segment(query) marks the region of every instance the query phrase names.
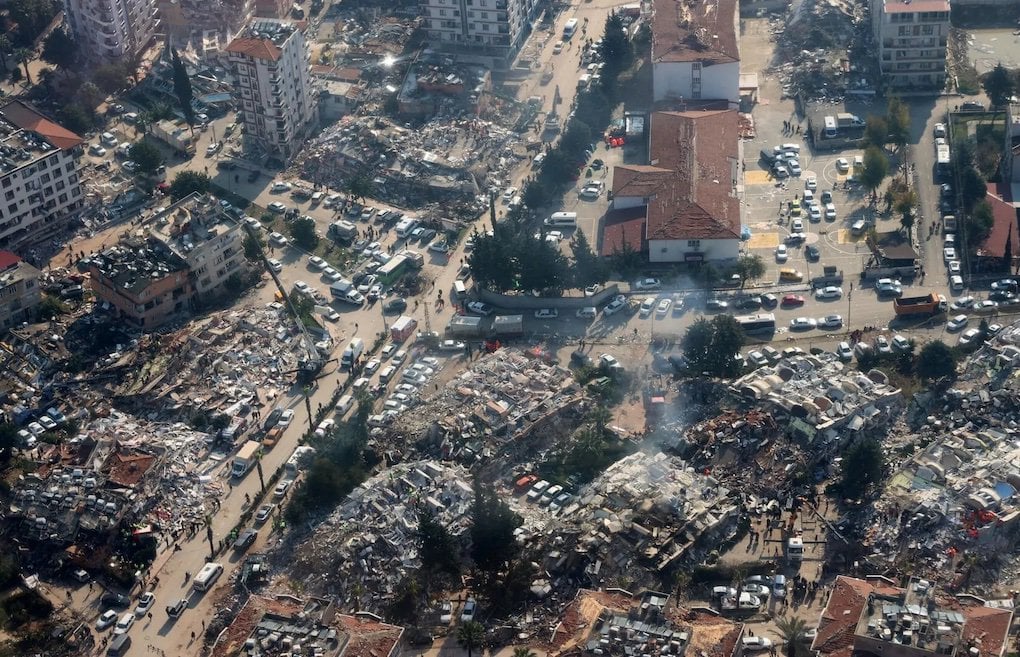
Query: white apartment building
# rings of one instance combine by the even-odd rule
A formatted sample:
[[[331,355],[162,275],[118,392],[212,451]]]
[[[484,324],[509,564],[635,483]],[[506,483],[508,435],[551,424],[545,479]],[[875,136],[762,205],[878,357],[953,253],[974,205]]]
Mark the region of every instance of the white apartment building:
[[[69,218],[83,206],[84,199],[78,171],[83,142],[79,136],[49,120],[29,105],[14,99],[0,107],[0,249],[17,251],[22,247],[63,230]]]
[[[480,55],[483,62],[495,68],[509,68],[529,33],[538,3],[534,0],[421,0],[430,45],[446,50]]]
[[[153,39],[159,26],[156,0],[64,0],[65,15],[70,32],[80,46],[81,52],[89,61],[109,62],[132,56],[145,48]]]
[[[246,145],[254,145],[273,157],[285,162],[298,152],[316,117],[317,101],[313,92],[310,73],[309,52],[302,32],[294,22],[258,19],[246,28],[226,49],[238,79],[237,90],[240,95],[240,112],[244,121]]]
[[[950,26],[950,4],[948,0],[872,0],[872,17],[875,39],[879,47],[879,63],[884,83],[889,89],[899,91],[923,91],[942,90],[946,81],[946,52]]]

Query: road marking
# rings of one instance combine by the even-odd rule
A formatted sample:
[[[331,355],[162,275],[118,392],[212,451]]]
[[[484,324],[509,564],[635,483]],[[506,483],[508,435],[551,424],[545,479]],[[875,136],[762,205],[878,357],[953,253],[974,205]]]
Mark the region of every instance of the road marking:
[[[779,236],[778,232],[769,232],[767,233],[752,233],[751,237],[748,241],[748,248],[753,249],[758,249],[775,248],[779,243]]]
[[[765,185],[772,184],[772,180],[769,173],[765,171],[756,170],[754,171],[745,172],[744,179],[745,185]]]

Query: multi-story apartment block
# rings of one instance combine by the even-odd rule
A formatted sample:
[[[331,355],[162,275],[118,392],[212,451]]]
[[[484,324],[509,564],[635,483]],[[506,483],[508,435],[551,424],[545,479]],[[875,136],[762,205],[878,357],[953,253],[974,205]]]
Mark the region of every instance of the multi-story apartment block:
[[[58,232],[64,228],[68,219],[83,206],[83,197],[78,170],[83,141],[79,136],[49,120],[29,105],[14,99],[0,107],[0,248],[15,250]]]
[[[158,0],[160,26],[166,33],[186,43],[188,39],[197,33],[212,31],[227,35],[228,40],[251,19],[255,11],[255,0]]]
[[[309,53],[303,34],[294,22],[257,19],[226,47],[229,59],[236,72],[240,97],[240,113],[243,119],[246,144],[259,147],[272,157],[286,162],[298,152],[316,116],[317,102],[313,92],[310,73]]]
[[[948,0],[872,0],[872,17],[875,40],[879,48],[879,64],[885,85],[891,90],[904,91],[919,91],[942,90],[946,81],[946,52],[950,26],[950,4]]]
[[[421,0],[430,44],[446,50],[482,56],[486,64],[494,68],[503,69],[510,66],[528,36],[538,3],[534,0]]]
[[[35,311],[41,300],[40,289],[38,284],[39,270],[24,261],[17,255],[9,251],[0,251],[0,334],[22,322],[34,320]]]
[[[65,16],[72,35],[80,46],[82,54],[91,61],[107,62],[133,56],[148,46],[153,39],[159,26],[156,0],[64,0]]]

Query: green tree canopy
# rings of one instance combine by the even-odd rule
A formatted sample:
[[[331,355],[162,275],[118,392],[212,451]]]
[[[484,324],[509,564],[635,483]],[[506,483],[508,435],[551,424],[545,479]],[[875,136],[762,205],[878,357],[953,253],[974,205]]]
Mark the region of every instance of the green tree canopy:
[[[243,241],[243,246],[246,260],[255,263],[262,263],[264,254],[264,242],[259,232],[249,230]]]
[[[990,100],[993,107],[1002,107],[1006,105],[1014,92],[1014,86],[1012,77],[1008,70],[999,62],[992,70],[985,75],[982,81],[982,86]]]
[[[884,117],[876,115],[867,115],[864,136],[864,140],[867,145],[875,147],[879,149],[884,149],[889,137],[889,126],[887,121]]]
[[[485,633],[484,628],[480,623],[472,620],[463,623],[458,627],[456,636],[458,644],[467,651],[467,657],[472,657],[474,651],[482,647]]]
[[[78,44],[73,40],[65,29],[61,27],[53,30],[45,39],[42,51],[42,59],[66,72],[74,67],[78,60],[79,51]]]
[[[801,618],[784,615],[776,619],[775,625],[781,641],[786,645],[786,657],[797,657],[808,654],[808,649],[810,642],[807,637],[808,626],[806,621]]]
[[[765,263],[761,256],[756,254],[743,254],[738,259],[736,267],[736,272],[740,277],[742,287],[749,280],[755,280],[764,276],[767,270]]]
[[[0,463],[7,464],[10,460],[13,454],[13,449],[18,445],[18,430],[15,424],[9,423],[2,423],[0,426]]]
[[[440,523],[433,513],[428,508],[420,508],[418,512],[418,523],[417,539],[423,566],[430,569],[434,569],[451,574],[456,574],[460,572],[460,550],[455,539],[446,527]]]
[[[115,62],[98,67],[91,76],[97,87],[107,94],[114,94],[127,86],[127,75],[123,63]]]
[[[889,161],[886,155],[880,147],[873,145],[869,145],[865,150],[863,158],[864,167],[860,177],[861,182],[870,194],[874,194],[881,185],[888,173],[889,169]]]
[[[605,260],[595,254],[591,248],[583,231],[576,230],[572,243],[573,259],[573,287],[580,289],[594,285],[603,283],[608,280],[609,270]]]
[[[909,142],[910,136],[910,125],[909,106],[904,103],[897,97],[891,97],[888,102],[887,121],[889,132],[889,142],[895,145],[897,150],[901,150]]]
[[[185,64],[179,56],[176,50],[171,50],[171,60],[173,72],[173,83],[174,93],[178,100],[179,105],[186,122],[190,126],[194,126],[195,122],[195,113],[192,106],[193,96],[191,81]]]
[[[681,344],[690,369],[695,372],[703,372],[712,376],[729,377],[738,373],[740,367],[733,357],[741,350],[745,340],[743,330],[731,315],[718,315],[710,320],[701,318],[688,328],[682,340]]]
[[[980,202],[984,201],[987,191],[987,186],[984,180],[973,166],[968,166],[960,172],[960,190],[961,201],[965,211],[969,212]]]
[[[315,223],[313,219],[304,215],[292,221],[290,225],[290,233],[297,245],[302,248],[308,251],[314,250],[317,246],[320,239],[316,231]]]
[[[880,483],[884,474],[885,466],[885,461],[880,444],[875,439],[860,439],[843,452],[842,474],[840,484],[841,493],[846,497],[853,499],[858,499],[866,496],[872,487]]]
[[[209,176],[201,172],[189,171],[181,171],[175,177],[170,186],[170,193],[171,199],[175,202],[195,192],[202,194],[208,192],[211,184],[211,180]]]
[[[137,164],[140,172],[149,175],[155,174],[157,170],[164,162],[164,158],[162,152],[154,145],[145,140],[141,140],[131,145],[129,152],[129,158]]]
[[[599,52],[613,78],[620,72],[630,66],[633,55],[633,47],[626,33],[622,17],[619,13],[614,12],[609,15],[606,20],[602,41],[599,47]]]
[[[992,209],[990,205],[987,201],[981,201],[974,208],[964,221],[964,227],[969,243],[977,245],[983,243],[985,239],[989,236],[994,225],[994,217]]]
[[[935,340],[924,345],[918,354],[916,366],[916,372],[922,379],[932,380],[944,377],[954,377],[958,357],[956,352],[941,341]]]
[[[491,484],[483,481],[477,475],[474,482],[474,498],[470,515],[471,556],[477,568],[490,576],[499,573],[516,557],[520,549],[513,532],[522,525],[522,520],[495,492]]]

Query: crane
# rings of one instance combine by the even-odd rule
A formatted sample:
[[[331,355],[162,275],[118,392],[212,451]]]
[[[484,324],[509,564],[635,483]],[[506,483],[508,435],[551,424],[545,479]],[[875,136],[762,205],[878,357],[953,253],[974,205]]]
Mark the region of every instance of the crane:
[[[319,352],[314,340],[305,327],[288,292],[271,265],[264,249],[259,241],[260,247],[259,252],[262,263],[271,276],[282,298],[293,316],[301,334],[301,340],[305,353],[299,362],[296,372],[298,385],[306,385],[315,381],[324,367],[326,362]],[[258,238],[251,226],[242,222],[241,224],[248,235],[258,242]]]

